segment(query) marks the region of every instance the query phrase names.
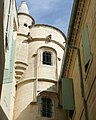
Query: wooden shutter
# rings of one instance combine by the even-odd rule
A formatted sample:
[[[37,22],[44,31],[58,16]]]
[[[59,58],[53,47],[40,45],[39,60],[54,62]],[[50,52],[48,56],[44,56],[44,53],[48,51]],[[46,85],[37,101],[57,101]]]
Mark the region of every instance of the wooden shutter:
[[[70,78],[62,78],[62,99],[63,109],[66,110],[74,110],[74,95],[73,84],[73,80]]]
[[[84,64],[86,65],[89,61],[91,56],[90,51],[90,45],[89,40],[88,27],[86,26],[84,26],[82,33],[82,42],[83,46],[84,58]]]

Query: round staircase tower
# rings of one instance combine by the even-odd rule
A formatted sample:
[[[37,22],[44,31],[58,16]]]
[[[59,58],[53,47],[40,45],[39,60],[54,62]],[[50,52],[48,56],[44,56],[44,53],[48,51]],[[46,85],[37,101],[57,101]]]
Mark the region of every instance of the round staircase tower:
[[[28,38],[30,33],[29,28],[29,27],[35,23],[34,19],[29,15],[29,11],[25,1],[22,1],[21,6],[20,6],[18,11],[19,27],[18,34],[16,42],[17,42],[16,45],[17,43],[16,54],[15,69],[16,76],[15,76],[17,80],[15,81],[19,81],[19,80],[26,69],[28,65],[28,44],[26,44],[26,41],[25,42],[23,41],[29,39]]]

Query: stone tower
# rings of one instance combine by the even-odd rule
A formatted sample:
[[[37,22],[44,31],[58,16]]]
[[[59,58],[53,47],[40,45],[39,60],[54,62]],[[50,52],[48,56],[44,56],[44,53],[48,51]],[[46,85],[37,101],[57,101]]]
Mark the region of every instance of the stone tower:
[[[61,66],[63,54],[64,54],[64,49],[63,42],[65,41],[65,37],[63,33],[58,29],[52,26],[47,25],[43,24],[35,24],[35,23],[34,19],[30,16],[28,8],[25,1],[22,1],[21,5],[18,11],[19,26],[16,44],[16,49],[15,70],[16,89],[16,93],[14,107],[14,120],[62,120],[66,119],[66,115],[64,111],[60,108],[58,106],[58,80],[60,73]]]

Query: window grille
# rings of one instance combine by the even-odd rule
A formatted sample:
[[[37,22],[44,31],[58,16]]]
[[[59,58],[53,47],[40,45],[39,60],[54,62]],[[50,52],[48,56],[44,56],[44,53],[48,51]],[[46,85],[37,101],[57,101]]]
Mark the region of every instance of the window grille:
[[[50,52],[43,52],[43,64],[51,65],[52,63],[52,59],[51,61],[52,57],[51,59],[52,56]]]
[[[42,98],[41,101],[41,113],[42,117],[52,117],[52,100],[49,98]]]

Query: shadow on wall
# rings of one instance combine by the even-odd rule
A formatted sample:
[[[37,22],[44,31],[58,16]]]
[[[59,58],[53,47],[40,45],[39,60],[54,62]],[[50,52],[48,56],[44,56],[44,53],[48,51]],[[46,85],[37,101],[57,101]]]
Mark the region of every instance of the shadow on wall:
[[[0,107],[0,120],[8,120],[8,119],[3,110],[1,106]]]
[[[38,106],[36,104],[32,105],[31,103],[19,114],[21,115],[17,116],[19,117],[14,120],[38,120],[38,115],[37,117],[38,113],[37,110],[38,112]]]
[[[47,88],[47,92],[48,91],[56,92],[57,90],[57,85],[52,85],[51,87]]]
[[[31,102],[19,115],[18,117],[13,120],[37,120],[41,118],[39,118],[40,116],[38,114],[38,104],[35,102]],[[56,92],[56,87],[57,89],[56,85],[52,85],[51,87],[47,88],[47,90],[45,91],[52,92]]]
[[[68,120],[66,113],[63,109],[58,106],[58,94],[56,92],[57,85],[53,85],[48,88],[47,89],[47,90],[40,92],[40,96],[37,96],[40,98],[44,96],[48,96],[49,97],[50,95],[51,100],[52,98],[55,106],[52,107],[54,107],[53,110],[53,115],[52,119],[50,118],[50,120],[53,120],[53,119],[56,120]],[[29,104],[28,105],[18,116],[16,119],[14,116],[14,120],[48,120],[49,118],[44,118],[46,117],[43,118],[41,117],[40,112],[40,103],[41,105],[40,99],[38,99],[38,103],[33,101]]]
[[[44,119],[48,120],[48,118],[44,118],[40,117],[40,113],[39,115],[40,111],[38,109],[38,104],[36,103],[31,103],[19,114],[21,115],[17,116],[19,117],[13,120],[46,120]],[[55,114],[55,116],[53,117],[56,117],[49,120],[54,120],[52,119],[57,120],[68,120],[67,116],[65,112],[65,111],[60,108],[56,107]]]

